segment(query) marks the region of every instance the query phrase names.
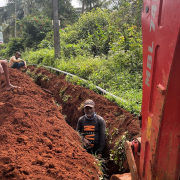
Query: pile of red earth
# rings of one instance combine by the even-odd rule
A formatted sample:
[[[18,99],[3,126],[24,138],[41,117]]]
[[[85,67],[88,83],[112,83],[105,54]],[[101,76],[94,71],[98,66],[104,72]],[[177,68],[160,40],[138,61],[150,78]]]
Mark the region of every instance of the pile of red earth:
[[[66,180],[73,179],[86,180],[98,179],[98,169],[95,163],[93,156],[85,152],[85,151],[81,146],[78,135],[65,121],[62,114],[60,113],[61,109],[54,104],[53,99],[49,94],[44,92],[40,87],[33,82],[29,76],[19,70],[14,69],[10,69],[10,79],[12,84],[22,88],[15,88],[9,91],[6,91],[5,86],[5,80],[4,76],[0,76],[0,101],[5,104],[0,106],[0,179],[3,180],[7,179],[16,180],[37,179],[41,180],[66,179]]]
[[[96,113],[105,119],[109,137],[112,137],[110,144],[107,138],[104,156],[108,161],[106,165],[108,169],[106,172],[110,177],[113,174],[119,173],[119,166],[109,159],[109,151],[114,148],[115,143],[120,139],[123,134],[128,131],[129,139],[140,136],[140,128],[138,118],[119,107],[114,103],[109,101],[105,98],[88,89],[66,82],[64,74],[59,76],[43,68],[36,68],[32,66],[28,66],[31,72],[24,73],[19,70],[14,69],[10,69],[10,74],[11,84],[22,87],[17,89],[13,89],[9,91],[5,91],[5,79],[2,75],[0,78],[0,102],[6,103],[0,107],[0,179],[40,179],[44,180],[53,179],[99,179],[98,175],[99,171],[92,155],[85,152],[81,145],[78,134],[75,131],[78,119],[83,114],[82,109],[82,103],[87,99],[93,99],[95,103]],[[26,75],[29,74],[32,78]],[[116,133],[113,132],[116,128]],[[32,77],[35,82],[33,82]]]

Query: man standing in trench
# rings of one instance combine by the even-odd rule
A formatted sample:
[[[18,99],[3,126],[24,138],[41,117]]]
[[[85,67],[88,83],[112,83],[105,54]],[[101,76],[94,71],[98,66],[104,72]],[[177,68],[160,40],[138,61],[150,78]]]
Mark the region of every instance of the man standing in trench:
[[[98,155],[98,158],[102,158],[103,150],[104,152],[105,142],[105,123],[104,119],[100,116],[95,114],[95,104],[93,100],[91,100],[89,99],[84,102],[84,111],[85,115],[79,118],[76,131],[77,130],[79,132],[82,138],[83,143],[87,152],[91,153],[92,154]]]

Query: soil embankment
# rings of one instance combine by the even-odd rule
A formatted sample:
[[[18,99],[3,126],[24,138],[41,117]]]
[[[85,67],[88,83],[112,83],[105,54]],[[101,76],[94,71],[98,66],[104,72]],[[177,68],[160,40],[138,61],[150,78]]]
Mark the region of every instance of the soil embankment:
[[[62,109],[54,104],[53,99],[49,94],[44,92],[40,87],[33,82],[29,76],[19,70],[14,69],[10,69],[10,75],[11,83],[22,88],[5,91],[5,80],[4,76],[0,76],[0,101],[5,104],[0,106],[0,179],[3,180],[8,179],[21,180],[30,179],[37,180],[37,179],[41,180],[66,179],[66,180],[73,179],[86,180],[98,179],[98,171],[97,167],[94,163],[94,158],[83,150],[77,134],[66,122],[60,112]]]
[[[34,78],[35,82],[45,90],[48,90],[53,96],[55,100],[62,108],[62,113],[64,116],[67,123],[72,127],[76,129],[77,122],[79,117],[83,114],[82,107],[82,103],[87,99],[93,99],[95,103],[95,108],[97,114],[103,117],[106,122],[107,134],[106,149],[105,147],[104,157],[107,161],[106,166],[106,172],[109,178],[113,174],[127,172],[128,168],[127,163],[123,162],[124,167],[120,171],[120,166],[116,164],[120,164],[119,160],[115,164],[114,159],[117,158],[116,155],[119,159],[122,158],[119,154],[121,150],[117,150],[117,147],[120,143],[122,135],[128,132],[128,140],[132,140],[136,137],[139,137],[141,132],[140,129],[140,123],[138,117],[133,116],[132,114],[119,107],[115,103],[111,102],[104,97],[88,89],[81,87],[77,85],[74,85],[65,81],[65,75],[56,76],[56,74],[49,71],[43,68],[36,68],[32,66],[29,66],[31,73],[30,75]],[[109,157],[112,152],[112,160]]]
[[[119,107],[114,103],[109,101],[102,96],[97,94],[92,91],[82,87],[65,82],[64,75],[58,76],[43,68],[37,68],[29,66],[29,74],[32,78],[30,78],[27,74],[15,69],[10,69],[10,78],[13,85],[21,86],[21,89],[14,89],[10,91],[5,91],[5,79],[2,75],[0,78],[0,102],[6,103],[0,107],[0,179],[40,179],[45,180],[52,179],[98,179],[98,170],[97,166],[94,162],[93,156],[85,152],[82,148],[77,134],[75,131],[78,119],[83,114],[81,106],[84,100],[89,99],[93,99],[96,105],[96,113],[103,117],[106,121],[107,133],[106,149],[103,155],[107,162],[107,168],[106,172],[109,176],[113,174],[119,173],[119,166],[114,163],[114,161],[109,159],[110,152],[116,151],[116,144],[125,132],[128,132],[128,139],[130,140],[140,135],[140,128],[138,118]],[[124,173],[129,168],[124,165]],[[32,79],[33,77],[35,84]]]

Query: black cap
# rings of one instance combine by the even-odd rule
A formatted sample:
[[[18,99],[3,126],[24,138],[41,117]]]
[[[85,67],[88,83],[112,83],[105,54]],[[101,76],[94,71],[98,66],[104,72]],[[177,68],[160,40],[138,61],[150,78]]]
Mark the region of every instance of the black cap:
[[[85,101],[84,104],[84,108],[87,106],[91,107],[95,107],[95,104],[93,100],[89,99]]]

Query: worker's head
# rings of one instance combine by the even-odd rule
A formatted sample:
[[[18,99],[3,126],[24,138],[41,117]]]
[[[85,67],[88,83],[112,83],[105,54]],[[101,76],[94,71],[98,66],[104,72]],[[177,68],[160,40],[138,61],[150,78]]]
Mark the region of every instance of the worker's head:
[[[89,99],[85,101],[84,104],[84,113],[85,113],[87,117],[92,117],[94,114],[95,108],[95,104],[93,100]]]
[[[15,57],[18,58],[22,55],[21,54],[18,50],[15,54]]]

